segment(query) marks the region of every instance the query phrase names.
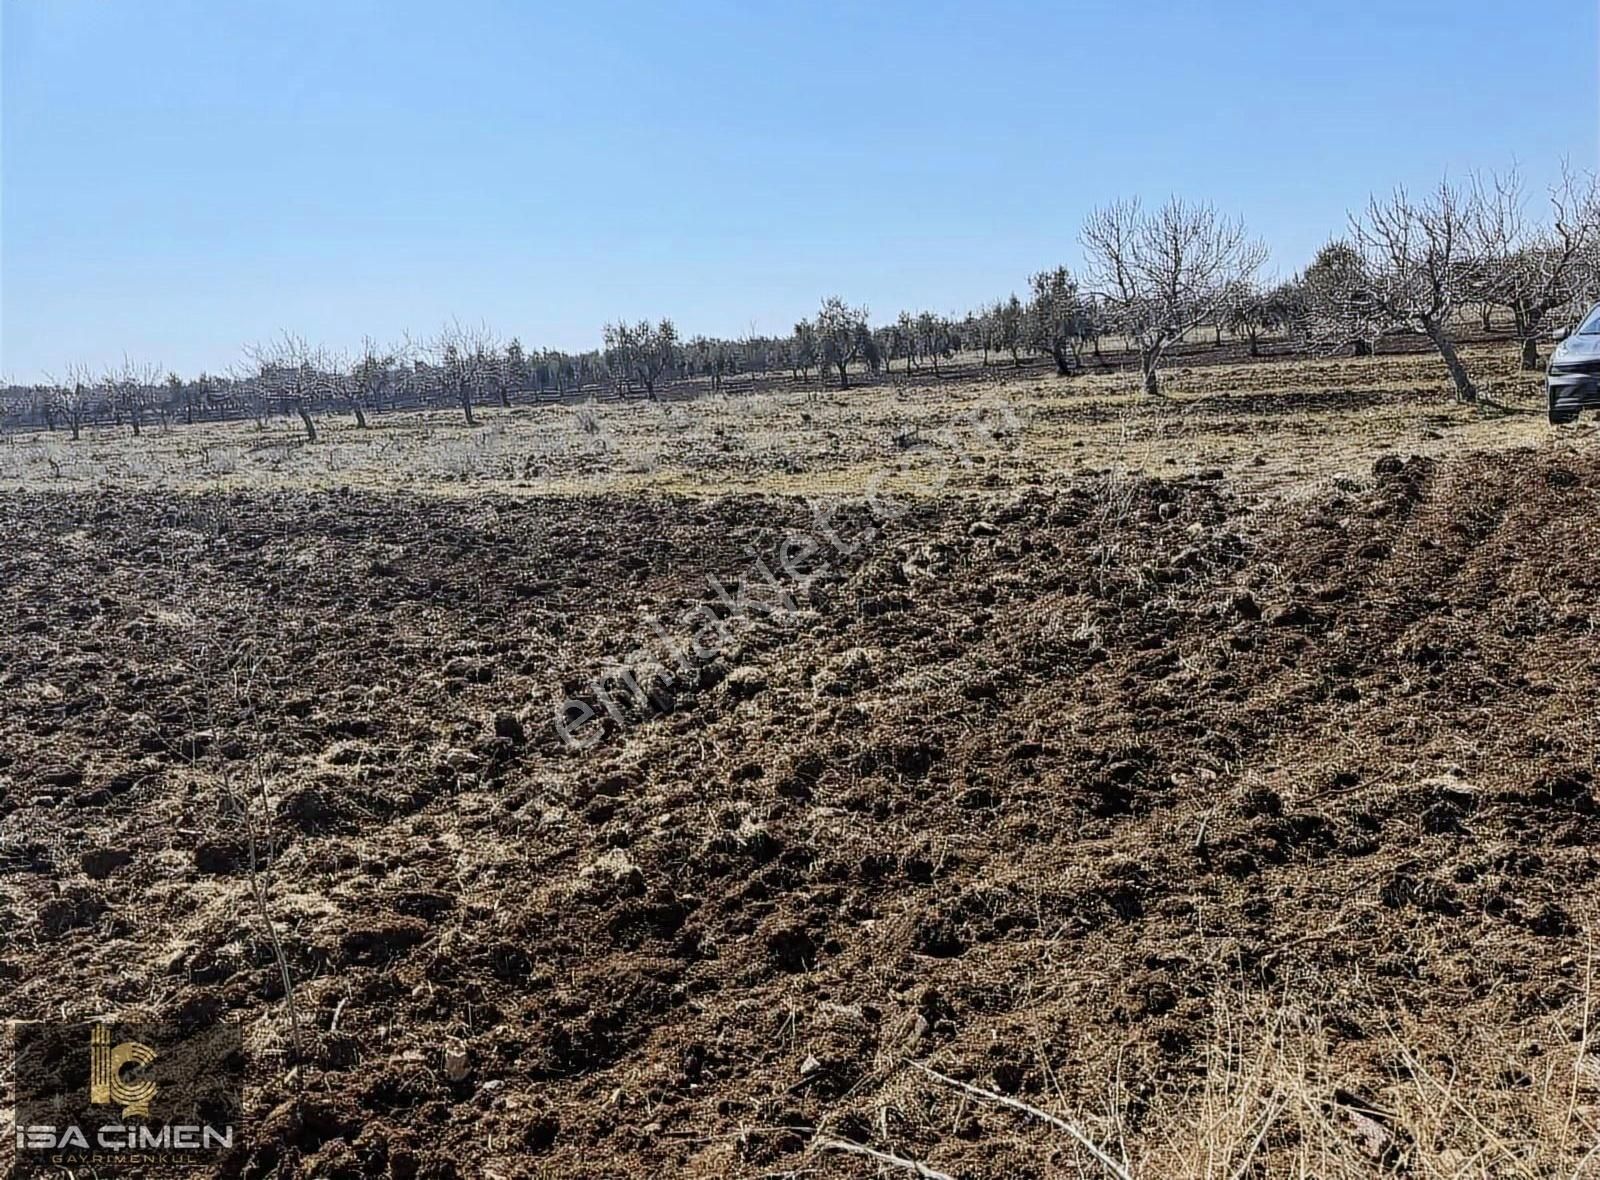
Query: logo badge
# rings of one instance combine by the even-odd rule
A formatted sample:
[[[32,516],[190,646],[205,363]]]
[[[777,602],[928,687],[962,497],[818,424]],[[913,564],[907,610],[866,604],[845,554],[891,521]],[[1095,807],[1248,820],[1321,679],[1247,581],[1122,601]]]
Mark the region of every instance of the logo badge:
[[[124,1041],[113,1047],[110,1043],[110,1027],[106,1024],[96,1022],[91,1029],[90,1102],[97,1104],[121,1104],[123,1119],[135,1116],[149,1118],[150,1104],[157,1091],[157,1084],[147,1077],[133,1083],[124,1079],[122,1071],[129,1064],[142,1068],[152,1064],[156,1057],[155,1051],[138,1041]]]
[[[16,1176],[61,1175],[66,1171],[111,1176],[125,1169],[141,1175],[187,1165],[214,1169],[243,1148],[240,1132],[244,1074],[242,1035],[238,1025],[221,1023],[197,1029],[190,1025],[101,1021],[89,1022],[15,1022],[12,1026]]]

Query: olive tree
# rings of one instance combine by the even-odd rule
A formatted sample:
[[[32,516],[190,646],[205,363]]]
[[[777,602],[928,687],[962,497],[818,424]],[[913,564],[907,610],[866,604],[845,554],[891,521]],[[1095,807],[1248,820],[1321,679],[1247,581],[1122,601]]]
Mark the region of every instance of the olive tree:
[[[916,319],[909,311],[902,311],[895,322],[884,329],[886,357],[891,361],[897,357],[905,360],[907,373],[914,371],[918,348],[918,327]]]
[[[1159,392],[1159,370],[1166,351],[1199,325],[1216,322],[1233,285],[1250,279],[1266,259],[1265,247],[1248,237],[1243,222],[1222,217],[1210,204],[1192,204],[1175,197],[1153,212],[1146,212],[1137,199],[1117,201],[1091,212],[1080,235],[1092,287],[1113,316],[1114,325],[1138,352],[1143,390],[1152,397]]]
[[[956,338],[955,329],[949,318],[936,313],[924,312],[915,317],[914,336],[917,349],[930,361],[934,375],[941,376],[939,367],[940,359],[952,356],[956,349]]]
[[[1286,282],[1267,288],[1251,282],[1241,282],[1229,291],[1223,311],[1223,324],[1234,338],[1246,340],[1250,357],[1261,357],[1260,341],[1264,334],[1285,331],[1295,327],[1305,318],[1302,285],[1298,282]]]
[[[1313,345],[1332,352],[1349,345],[1356,356],[1372,356],[1376,340],[1384,329],[1366,259],[1354,245],[1344,240],[1334,240],[1322,246],[1297,281],[1304,312],[1301,324]]]
[[[1024,339],[1030,348],[1049,355],[1055,362],[1057,375],[1065,376],[1081,369],[1082,352],[1093,333],[1091,309],[1076,280],[1068,268],[1061,266],[1034,274],[1030,279],[1031,295],[1025,309],[1023,324]]]
[[[630,325],[622,321],[604,327],[605,360],[612,373],[622,379],[626,386],[636,380],[642,384],[649,400],[656,401],[656,384],[663,374],[670,372],[676,364],[679,345],[677,329],[671,320],[663,318],[652,326],[646,319]]]
[[[1013,367],[1021,367],[1020,353],[1025,343],[1025,309],[1019,297],[1013,293],[1008,299],[995,304],[991,311],[993,327],[993,343],[995,347],[1005,350],[1011,357]]]
[[[851,308],[839,296],[830,296],[824,300],[814,320],[813,328],[817,344],[819,361],[823,366],[837,370],[840,389],[849,387],[848,366],[860,357],[872,341],[867,324],[869,310],[865,307]]]
[[[819,364],[820,353],[816,327],[810,320],[801,320],[795,324],[793,333],[785,348],[787,363],[797,380],[807,380],[811,369]]]

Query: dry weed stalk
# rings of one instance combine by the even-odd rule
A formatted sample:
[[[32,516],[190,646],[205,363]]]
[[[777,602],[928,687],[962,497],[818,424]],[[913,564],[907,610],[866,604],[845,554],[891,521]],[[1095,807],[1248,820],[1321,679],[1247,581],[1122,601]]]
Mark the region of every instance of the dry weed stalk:
[[[230,680],[234,703],[242,709],[254,728],[251,770],[255,789],[253,793],[236,791],[232,776],[224,765],[222,772],[222,788],[230,810],[240,819],[244,832],[248,858],[247,865],[252,897],[269,941],[279,973],[289,1017],[293,1075],[298,1080],[304,1057],[293,975],[272,913],[270,901],[270,868],[274,849],[270,826],[271,808],[261,750],[261,738],[253,694],[258,664],[253,658],[255,639],[248,637],[239,642],[229,662]],[[262,811],[261,827],[266,829],[259,834],[255,811],[258,804]]]
[[[812,1141],[815,1148],[822,1151],[833,1151],[861,1156],[889,1166],[897,1167],[912,1172],[925,1180],[955,1180],[949,1174],[938,1171],[918,1161],[880,1151],[855,1143],[824,1136],[817,1136]]]
[[[1065,1132],[1086,1149],[1116,1180],[1132,1180],[1124,1166],[1113,1158],[1074,1124],[1022,1101],[996,1092],[951,1078],[919,1062],[910,1062],[915,1068],[941,1084],[957,1090],[970,1097],[1003,1106],[1043,1122]]]
[[[1169,1089],[1143,1114],[1120,1161],[1073,1119],[1050,1113],[1026,1101],[950,1077],[921,1062],[909,1062],[920,1074],[970,1099],[1007,1109],[1066,1134],[1115,1180],[1165,1180],[1170,1177],[1240,1180],[1266,1174],[1337,1180],[1393,1175],[1479,1180],[1600,1177],[1596,1108],[1581,1101],[1600,1082],[1600,1068],[1589,1052],[1594,969],[1592,941],[1579,996],[1549,1023],[1542,1077],[1508,1090],[1502,1076],[1506,1047],[1490,1025],[1466,1044],[1431,1045],[1426,1024],[1402,1024],[1382,995],[1367,995],[1362,1005],[1381,1034],[1396,1070],[1388,1082],[1354,1077],[1335,1055],[1339,1041],[1315,1003],[1299,1004],[1287,996],[1266,999],[1219,987],[1214,1014],[1215,1033],[1204,1050],[1194,1084]],[[1126,1080],[1119,1078],[1112,1097],[1114,1142],[1129,1142],[1120,1104]],[[1519,1026],[1517,1037],[1536,1031]]]

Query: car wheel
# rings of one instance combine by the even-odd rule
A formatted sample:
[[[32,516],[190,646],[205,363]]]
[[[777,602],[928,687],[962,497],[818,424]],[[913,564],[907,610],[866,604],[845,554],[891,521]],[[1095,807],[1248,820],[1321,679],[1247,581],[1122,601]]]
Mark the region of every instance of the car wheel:
[[[1576,408],[1558,407],[1552,394],[1548,399],[1548,421],[1553,425],[1570,424],[1578,419],[1581,411]]]

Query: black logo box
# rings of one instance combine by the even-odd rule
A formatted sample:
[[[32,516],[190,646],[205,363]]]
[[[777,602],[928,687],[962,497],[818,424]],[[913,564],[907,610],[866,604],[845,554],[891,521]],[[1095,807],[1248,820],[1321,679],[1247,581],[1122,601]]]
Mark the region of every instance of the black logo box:
[[[99,1129],[109,1126],[147,1128],[158,1134],[165,1127],[232,1128],[234,1147],[239,1147],[246,1063],[240,1026],[224,1022],[197,1031],[151,1023],[38,1021],[11,1024],[15,1094],[13,1147],[18,1164],[52,1164],[59,1151],[30,1149],[24,1145],[28,1127],[80,1128],[92,1152],[99,1152]],[[148,1114],[124,1117],[124,1105],[115,1099],[94,1102],[91,1088],[96,1039],[104,1049],[132,1042],[145,1046],[156,1056],[145,1065],[126,1064],[118,1075],[129,1084],[155,1083]],[[185,1149],[175,1154],[197,1163],[213,1162],[219,1153],[214,1149]],[[96,1038],[97,1024],[107,1030]]]

